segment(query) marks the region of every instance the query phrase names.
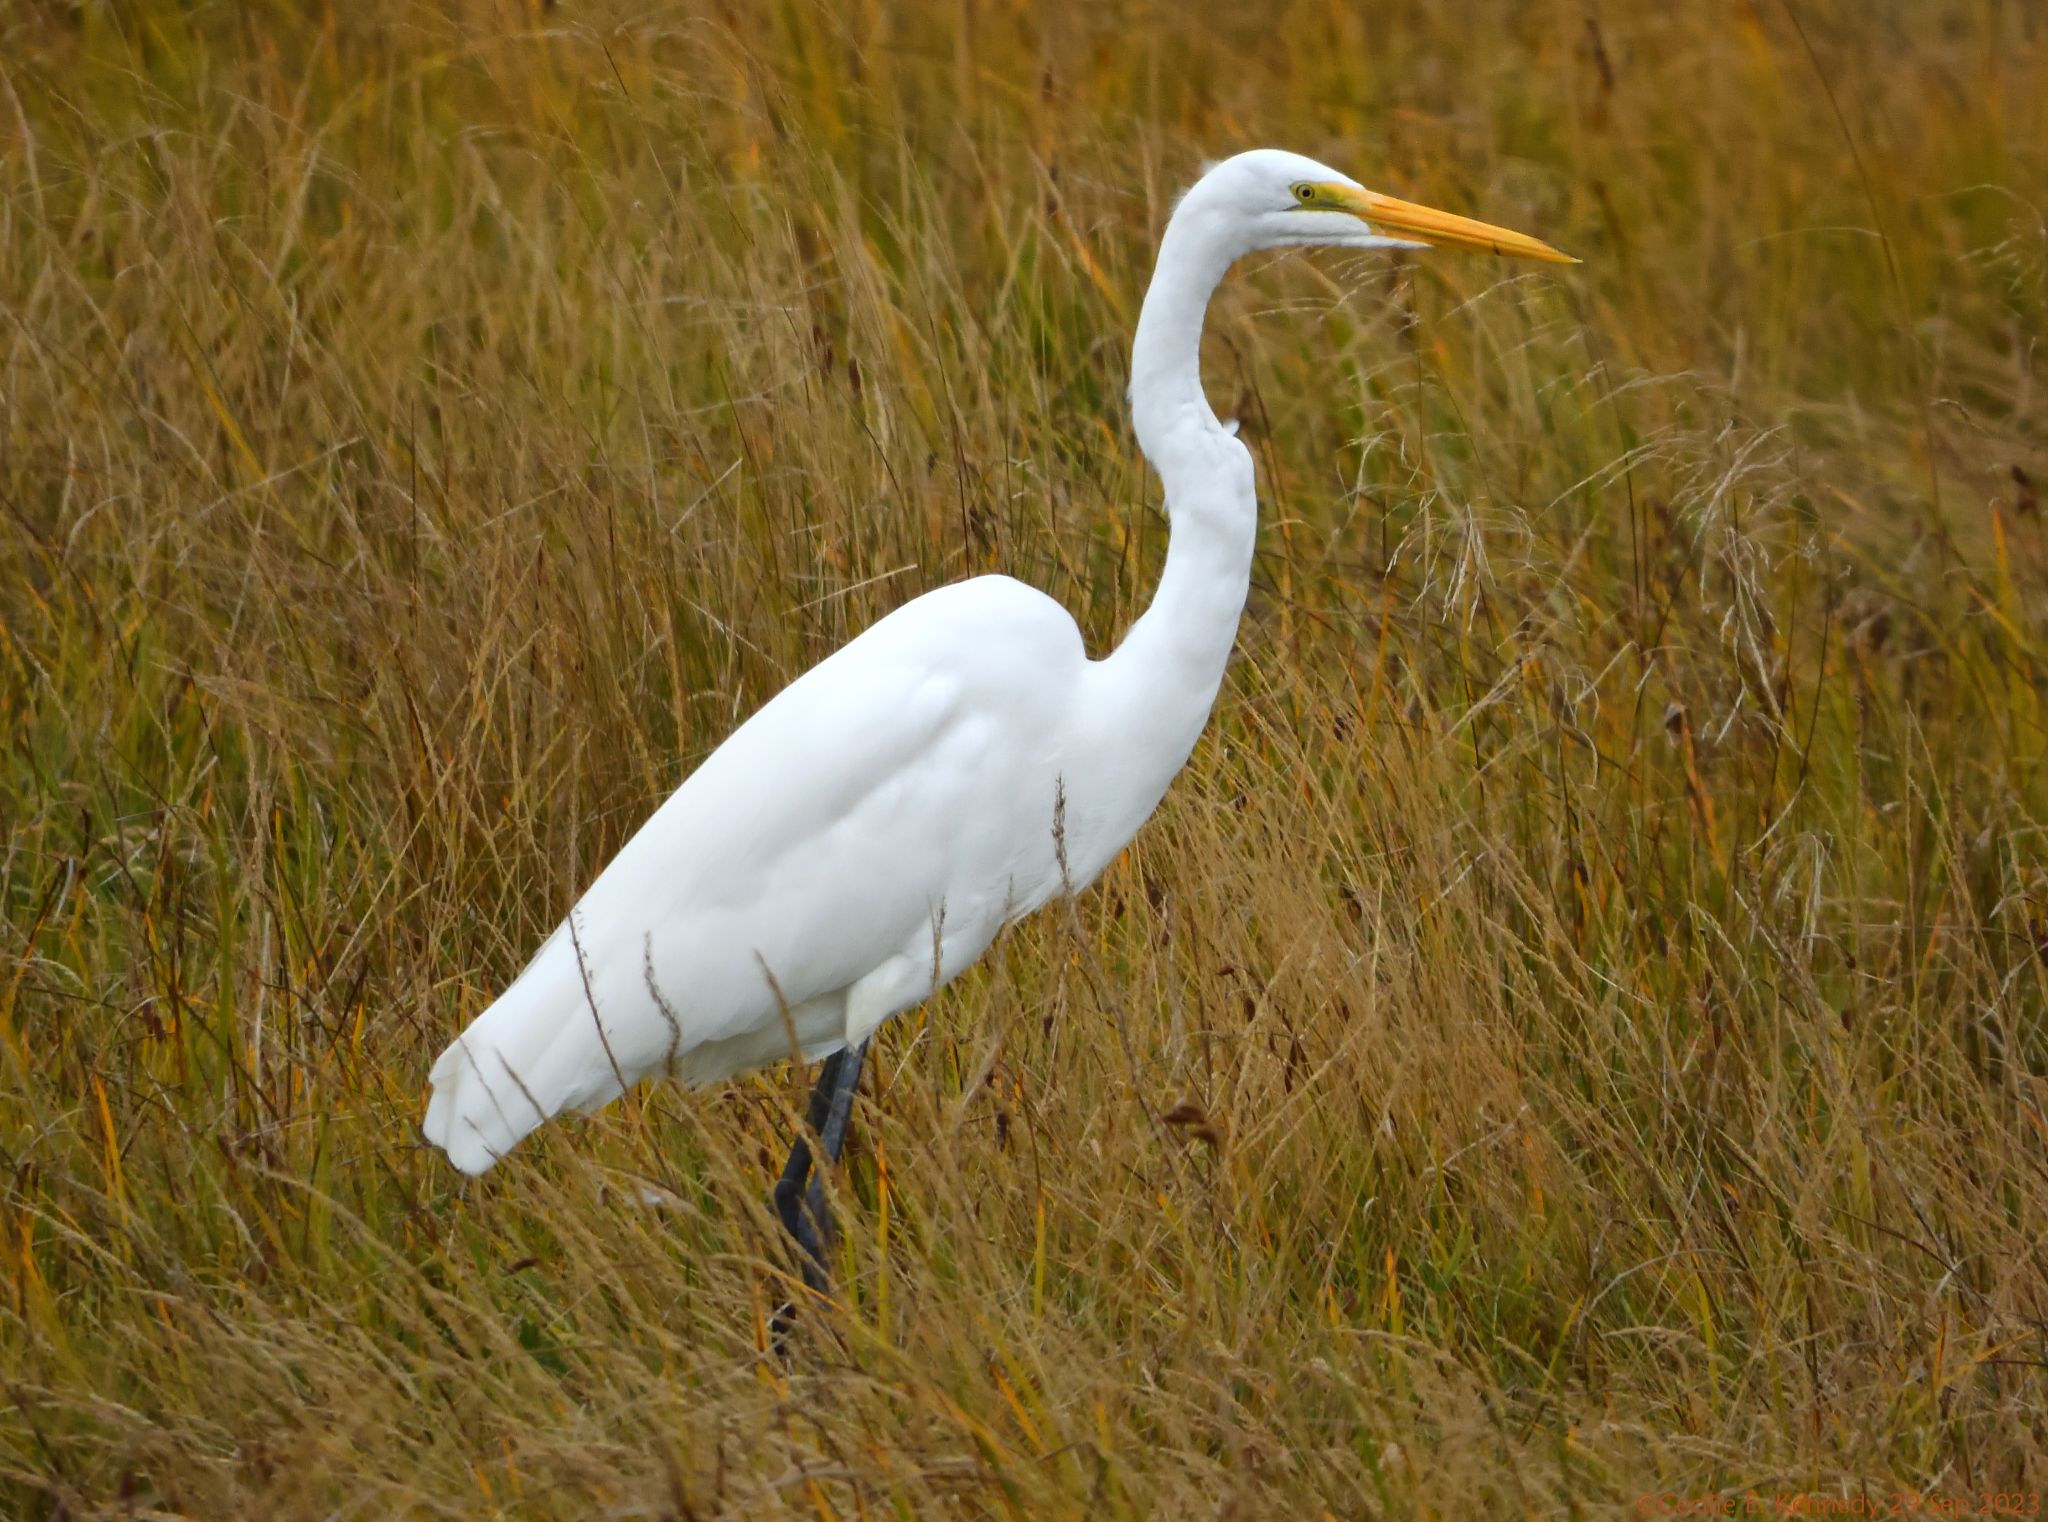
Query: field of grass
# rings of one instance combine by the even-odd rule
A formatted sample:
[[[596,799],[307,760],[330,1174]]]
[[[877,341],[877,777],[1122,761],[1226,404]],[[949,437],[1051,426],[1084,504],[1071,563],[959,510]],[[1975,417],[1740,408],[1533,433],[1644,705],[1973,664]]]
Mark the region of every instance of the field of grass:
[[[2048,11],[1989,0],[1398,0],[1205,6],[926,0],[491,3],[12,0],[0,26],[0,1514],[25,1518],[1641,1517],[1720,1495],[1813,1514],[2039,1514],[2048,1498],[2048,422]],[[663,1086],[542,1134],[473,1184],[418,1138],[427,1068],[662,796],[764,696],[894,605],[954,578],[1001,569],[1057,596],[1106,651],[1149,596],[1166,530],[1122,408],[1130,330],[1170,199],[1210,157],[1265,142],[1318,155],[1376,187],[1543,235],[1586,260],[1562,271],[1456,255],[1269,257],[1237,273],[1211,312],[1207,381],[1258,455],[1263,519],[1254,593],[1213,725],[1156,819],[1090,894],[1025,924],[929,1006],[883,1031],[842,1179],[841,1303],[807,1317],[785,1364],[762,1350],[791,1266],[764,1202],[810,1076],[786,1067],[698,1094]]]

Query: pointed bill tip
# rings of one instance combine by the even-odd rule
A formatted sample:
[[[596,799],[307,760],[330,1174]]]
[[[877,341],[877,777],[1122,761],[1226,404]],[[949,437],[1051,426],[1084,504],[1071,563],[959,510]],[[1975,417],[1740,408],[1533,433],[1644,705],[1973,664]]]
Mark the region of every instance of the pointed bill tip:
[[[1502,227],[1377,193],[1346,186],[1328,186],[1333,201],[1370,224],[1436,247],[1454,247],[1489,250],[1500,255],[1558,264],[1577,264],[1582,261],[1537,238]]]

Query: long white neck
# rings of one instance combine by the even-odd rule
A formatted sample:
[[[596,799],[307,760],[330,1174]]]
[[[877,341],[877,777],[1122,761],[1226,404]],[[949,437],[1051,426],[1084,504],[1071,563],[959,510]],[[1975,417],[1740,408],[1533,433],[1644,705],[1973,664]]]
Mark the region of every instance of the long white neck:
[[[1247,596],[1257,523],[1251,455],[1214,416],[1201,389],[1199,339],[1208,298],[1235,255],[1190,196],[1169,224],[1140,318],[1133,352],[1131,400],[1140,446],[1163,480],[1171,528],[1165,568],[1151,604],[1095,672],[1095,701],[1087,705],[1083,751],[1094,761],[1076,781],[1076,801],[1089,815],[1074,861],[1075,883],[1090,881],[1148,817],[1193,749],[1216,698]]]
[[[1232,251],[1211,235],[1204,219],[1184,202],[1163,235],[1153,277],[1144,301],[1134,341],[1129,399],[1141,448],[1166,482],[1171,510],[1176,485],[1175,472],[1187,457],[1187,432],[1221,433],[1221,428],[1207,402],[1201,381],[1199,351],[1207,303],[1232,261]]]
[[[1237,253],[1190,196],[1169,222],[1138,324],[1133,351],[1130,398],[1139,445],[1163,481],[1171,532],[1165,567],[1153,601],[1109,659],[1124,684],[1146,690],[1146,708],[1187,728],[1191,748],[1218,690],[1247,594],[1257,528],[1251,455],[1215,417],[1202,390],[1199,352],[1204,316],[1210,296]]]

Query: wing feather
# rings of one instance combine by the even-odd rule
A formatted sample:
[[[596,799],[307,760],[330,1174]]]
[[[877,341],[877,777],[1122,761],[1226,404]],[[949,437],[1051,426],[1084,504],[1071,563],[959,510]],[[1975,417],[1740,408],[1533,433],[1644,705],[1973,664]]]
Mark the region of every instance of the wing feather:
[[[544,1119],[566,1108],[594,1108],[655,1071],[691,1071],[690,1054],[702,1047],[707,1078],[786,1052],[785,1015],[796,1019],[800,1044],[816,1051],[835,1041],[846,988],[930,935],[935,913],[981,912],[1007,892],[1024,815],[1049,810],[1058,775],[1061,721],[1086,659],[1072,619],[1047,597],[1008,578],[986,577],[941,589],[902,607],[784,689],[720,746],[621,849],[511,987],[452,1043],[435,1065],[424,1130],[465,1172],[481,1172]]]

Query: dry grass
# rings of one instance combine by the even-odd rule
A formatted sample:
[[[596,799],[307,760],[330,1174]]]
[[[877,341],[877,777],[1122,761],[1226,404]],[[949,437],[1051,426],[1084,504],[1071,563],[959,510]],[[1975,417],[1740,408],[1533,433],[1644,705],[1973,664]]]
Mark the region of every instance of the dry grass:
[[[2033,482],[2048,480],[2040,347],[2048,303],[2048,25],[2038,7],[1965,3],[1272,5],[1193,25],[1180,6],[570,4],[522,8],[17,0],[0,22],[0,1508],[18,1517],[1440,1517],[1640,1514],[1638,1495],[2048,1492],[2047,535]],[[1105,649],[1149,594],[1164,533],[1120,407],[1129,329],[1170,197],[1209,154],[1260,141],[1316,152],[1384,187],[1545,234],[1588,261],[1560,275],[1464,257],[1274,260],[1239,275],[1213,314],[1210,385],[1256,441],[1266,516],[1256,589],[1215,723],[1158,818],[1092,894],[1021,928],[925,1011],[886,1031],[848,1176],[842,1308],[810,1319],[786,1371],[760,1352],[787,1265],[763,1201],[806,1076],[782,1071],[699,1095],[665,1087],[543,1135],[474,1187],[417,1140],[425,1069],[655,802],[764,695],[892,605],[951,578],[1001,568],[1057,595]]]

